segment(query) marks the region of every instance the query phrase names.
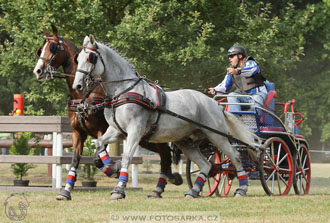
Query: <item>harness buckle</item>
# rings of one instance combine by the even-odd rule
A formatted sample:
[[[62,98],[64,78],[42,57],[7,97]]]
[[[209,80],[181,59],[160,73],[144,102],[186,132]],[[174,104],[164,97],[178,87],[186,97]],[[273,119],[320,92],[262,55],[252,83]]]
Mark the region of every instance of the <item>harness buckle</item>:
[[[82,116],[83,117],[87,117],[88,115],[89,105],[85,102],[81,102],[83,103],[79,103],[77,106],[77,110],[78,114]]]

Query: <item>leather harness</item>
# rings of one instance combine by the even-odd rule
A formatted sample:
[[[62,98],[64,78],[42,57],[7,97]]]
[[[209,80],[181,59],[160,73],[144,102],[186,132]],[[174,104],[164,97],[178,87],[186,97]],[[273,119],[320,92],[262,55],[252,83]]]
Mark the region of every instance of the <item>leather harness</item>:
[[[166,102],[166,96],[164,91],[160,87],[155,84],[151,84],[156,90],[156,102],[154,103],[143,95],[135,92],[127,92],[123,93],[118,96],[113,98],[108,96],[103,97],[99,96],[91,97],[84,99],[74,99],[68,100],[68,111],[78,112],[78,117],[81,124],[89,134],[93,136],[88,129],[85,123],[86,115],[90,108],[93,112],[106,108],[105,107],[113,109],[113,120],[117,126],[120,131],[126,136],[128,135],[120,126],[116,119],[116,108],[125,104],[129,103],[133,103],[139,105],[148,110],[153,111],[158,111],[158,115],[156,120],[150,127],[148,131],[142,138],[143,141],[148,141],[155,132],[157,130],[158,124],[160,118],[161,112],[165,110]]]
[[[95,138],[97,138],[97,136],[92,133],[88,128],[85,121],[86,121],[88,112],[88,108],[91,106],[95,106],[103,102],[104,101],[103,97],[99,96],[94,96],[96,97],[91,97],[84,100],[85,99],[71,99],[69,98],[67,103],[68,109],[69,111],[77,113],[78,119],[81,125],[88,134]],[[92,112],[96,112],[96,109],[95,111]]]

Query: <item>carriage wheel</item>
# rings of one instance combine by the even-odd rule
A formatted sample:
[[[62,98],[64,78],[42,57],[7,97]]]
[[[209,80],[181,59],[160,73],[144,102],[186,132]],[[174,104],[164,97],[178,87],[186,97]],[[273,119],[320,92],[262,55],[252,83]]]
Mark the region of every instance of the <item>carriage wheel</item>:
[[[302,143],[299,147],[295,157],[296,165],[296,171],[295,178],[293,186],[296,194],[308,194],[310,188],[311,178],[311,169],[310,156],[306,145]]]
[[[221,174],[217,172],[212,171],[212,169],[216,168],[215,165],[220,163],[221,159],[220,158],[220,154],[217,150],[215,151],[211,151],[207,153],[203,153],[203,154],[206,158],[212,164],[213,168],[212,168],[208,177],[203,188],[204,193],[201,193],[201,196],[212,196],[217,189],[221,176]],[[190,189],[193,187],[193,183],[197,177],[200,171],[197,165],[189,159],[187,159],[186,168],[186,176],[188,185]]]
[[[222,174],[221,175],[220,180],[217,192],[218,197],[219,196],[224,197],[228,195],[232,184],[235,177],[235,176],[229,174],[228,172],[224,171],[220,173]],[[221,161],[225,160],[227,156],[222,153],[221,156]],[[228,164],[226,163],[222,164],[224,165]]]
[[[265,191],[269,195],[286,195],[289,193],[291,186],[293,182],[294,174],[294,168],[292,156],[288,146],[281,138],[273,137],[266,140],[265,145],[265,150],[261,153],[259,166],[260,176],[261,183]]]

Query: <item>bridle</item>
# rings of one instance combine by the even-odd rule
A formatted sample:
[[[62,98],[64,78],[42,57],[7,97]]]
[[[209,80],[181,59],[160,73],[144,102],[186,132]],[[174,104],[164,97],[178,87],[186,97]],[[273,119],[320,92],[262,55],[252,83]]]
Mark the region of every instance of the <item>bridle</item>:
[[[83,46],[83,49],[87,54],[86,49],[91,51],[88,56],[88,62],[92,64],[90,71],[83,70],[81,69],[77,69],[77,72],[83,73],[84,74],[83,79],[84,83],[86,83],[87,90],[91,85],[92,87],[88,92],[86,95],[88,95],[95,89],[97,85],[102,84],[118,83],[119,82],[130,81],[135,80],[134,84],[129,87],[122,92],[121,91],[118,95],[114,96],[114,98],[130,90],[136,86],[143,79],[137,72],[137,77],[135,78],[130,78],[126,79],[109,81],[95,80],[95,78],[93,74],[92,73],[94,70],[98,59],[99,57],[105,69],[105,64],[102,56],[98,49],[99,49],[97,43],[94,43],[93,47],[91,47]],[[79,55],[76,55],[74,60],[76,64],[77,62],[77,56]]]
[[[46,80],[47,79],[52,79],[54,78],[53,74],[56,73],[56,69],[52,64],[53,60],[54,61],[60,50],[63,51],[64,51],[63,43],[63,39],[61,36],[55,37],[57,36],[48,36],[44,42],[43,46],[39,48],[38,49],[36,53],[37,57],[42,60],[46,62],[48,64],[45,69]],[[49,40],[53,40],[55,42],[51,42],[49,46],[50,50],[51,54],[52,52],[52,56],[50,59],[44,58],[46,57],[41,57],[42,49],[45,45],[45,43],[51,41]]]
[[[99,57],[105,69],[105,64],[102,56],[98,50],[99,49],[97,44],[96,43],[91,47],[83,46],[83,49],[87,54],[86,49],[87,49],[91,51],[88,56],[88,62],[92,64],[90,71],[83,70],[81,69],[77,69],[77,72],[83,73],[84,75],[83,80],[85,82],[88,89],[90,85],[94,85],[95,79],[93,74],[92,76],[92,73],[94,70],[98,59]],[[77,65],[78,63],[77,58],[78,54],[77,54],[74,59],[74,61]]]

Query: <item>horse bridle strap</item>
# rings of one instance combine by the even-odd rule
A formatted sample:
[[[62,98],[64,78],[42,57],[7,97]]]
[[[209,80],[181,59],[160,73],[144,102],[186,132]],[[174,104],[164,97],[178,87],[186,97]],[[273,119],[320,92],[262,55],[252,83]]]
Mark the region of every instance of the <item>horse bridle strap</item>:
[[[84,78],[86,80],[84,80],[87,84],[87,86],[89,82],[94,82],[94,75],[93,77],[92,73],[95,68],[95,64],[92,64],[92,67],[90,71],[86,71],[81,69],[77,69],[77,72],[83,73],[85,75]],[[104,68],[105,68],[105,64],[102,56],[98,50],[98,46],[95,42],[94,47],[90,47],[84,46],[83,47],[82,51],[83,50],[87,49],[96,53],[99,58],[100,58]]]
[[[53,40],[57,43],[59,43],[59,47],[57,47],[56,50],[55,54],[54,52],[53,55],[50,60],[47,59],[43,57],[38,57],[48,63],[48,66],[52,66],[52,64],[51,64],[54,59],[56,58],[58,51],[59,48],[61,49],[59,50],[64,50],[63,43],[63,38],[60,36],[57,37],[59,38],[55,37],[57,38],[53,37],[47,37],[46,36],[47,40]]]

